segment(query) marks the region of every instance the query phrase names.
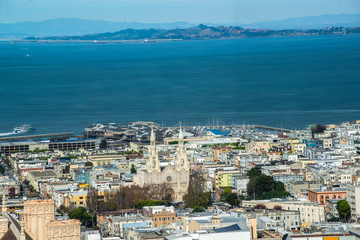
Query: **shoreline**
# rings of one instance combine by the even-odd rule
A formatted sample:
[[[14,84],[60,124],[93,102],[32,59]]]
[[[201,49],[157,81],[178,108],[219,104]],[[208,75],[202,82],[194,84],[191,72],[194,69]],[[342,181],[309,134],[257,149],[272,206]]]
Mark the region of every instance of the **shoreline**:
[[[221,40],[225,40],[248,39],[259,39],[282,38],[286,38],[305,37],[328,36],[340,37],[353,36],[360,36],[359,33],[340,34],[334,33],[336,34],[305,34],[283,35],[266,36],[246,37],[238,37],[210,38],[188,39],[150,39],[152,40],[144,39],[120,40],[100,40],[96,39],[88,40],[65,40],[43,39],[0,39],[0,42],[13,44],[18,43],[47,43],[51,44],[56,43],[80,43],[100,45],[107,44],[153,44],[157,43],[187,41],[185,42],[194,41],[198,41]]]

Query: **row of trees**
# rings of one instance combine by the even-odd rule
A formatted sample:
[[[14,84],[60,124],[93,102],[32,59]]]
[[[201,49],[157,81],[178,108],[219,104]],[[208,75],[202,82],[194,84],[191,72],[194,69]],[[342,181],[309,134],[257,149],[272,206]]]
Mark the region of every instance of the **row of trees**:
[[[88,209],[91,211],[106,210],[113,210],[133,208],[135,207],[140,208],[143,206],[148,206],[155,203],[160,205],[172,202],[172,195],[173,191],[169,183],[163,183],[161,184],[152,184],[144,187],[134,186],[122,187],[114,193],[107,192],[100,194],[95,188],[90,188],[88,192],[87,203]],[[206,182],[203,173],[195,172],[190,175],[190,182],[188,188],[188,193],[184,196],[184,200],[187,206],[193,208],[198,207],[207,208],[211,198],[211,193],[205,190],[205,184]]]
[[[171,187],[166,183],[161,184],[154,184],[148,185],[144,187],[134,186],[120,187],[120,189],[115,192],[106,192],[100,195],[97,189],[92,188],[88,190],[87,205],[90,211],[104,210],[113,210],[133,208],[136,207],[136,204],[149,199],[166,202],[170,202],[172,201],[170,192],[172,191]]]

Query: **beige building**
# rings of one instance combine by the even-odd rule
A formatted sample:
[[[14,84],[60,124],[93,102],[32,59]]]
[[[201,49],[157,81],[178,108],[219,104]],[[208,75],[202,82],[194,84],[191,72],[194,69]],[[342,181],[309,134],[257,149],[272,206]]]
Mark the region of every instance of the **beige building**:
[[[127,159],[124,156],[120,155],[97,155],[93,156],[89,156],[88,159],[89,162],[93,163],[93,166],[109,165],[114,160],[121,161]]]
[[[306,148],[306,144],[304,143],[294,143],[292,144],[291,145],[291,150],[295,153],[299,154],[303,154]]]
[[[51,200],[35,200],[24,202],[24,215],[25,231],[32,239],[41,240],[79,240],[81,236],[80,231],[80,221],[72,219],[64,220],[59,221],[55,220],[55,211],[54,202]]]
[[[333,147],[333,138],[328,137],[327,138],[323,138],[319,139],[322,140],[323,144],[323,149],[332,149]]]
[[[134,176],[134,181],[135,185],[142,187],[153,184],[165,184],[170,187],[166,191],[167,197],[169,200],[178,201],[183,201],[183,196],[187,193],[187,189],[189,184],[189,170],[190,166],[186,154],[186,149],[184,143],[184,139],[180,125],[179,141],[177,149],[175,155],[174,163],[174,167],[170,165],[167,166],[163,169],[161,169],[157,151],[155,143],[155,135],[152,129],[150,140],[149,153],[148,159],[146,161],[146,169],[139,170],[136,176]]]
[[[270,142],[265,140],[255,140],[246,144],[246,152],[252,154],[264,154],[268,152],[271,147]]]
[[[29,184],[33,186],[35,190],[39,192],[39,183],[42,182],[48,181],[52,179],[57,179],[57,174],[52,170],[47,170],[43,171],[35,171],[29,172],[26,178],[29,182]]]
[[[170,224],[177,221],[175,212],[173,209],[169,210],[169,208],[164,208],[159,212],[155,213],[152,215],[153,219],[152,218],[154,227],[166,227],[170,226]]]
[[[250,226],[244,221],[244,218],[233,217],[223,216],[214,215],[212,216],[208,216],[188,217],[184,217],[182,218],[183,226],[183,230],[187,232],[199,231],[206,230],[210,230],[216,228],[222,228],[234,225],[234,224],[238,224],[242,230],[246,231],[248,235],[250,235],[250,231],[249,230]],[[250,239],[250,236],[247,237],[245,238],[246,234],[243,238],[236,238],[238,239]]]
[[[325,221],[325,211],[324,206],[314,203],[307,201],[282,201],[260,200],[252,200],[248,201],[245,200],[242,202],[242,206],[247,207],[254,207],[259,204],[264,204],[268,209],[272,209],[276,206],[280,206],[285,210],[299,211],[300,213],[300,218],[301,224],[315,223],[319,223]]]
[[[55,208],[53,200],[33,200],[24,202],[24,208],[23,212],[19,213],[17,219],[12,216],[7,212],[6,201],[6,196],[3,194],[2,215],[0,218],[0,239],[11,239],[24,240],[28,239],[39,240],[81,240],[80,226],[81,224],[79,220],[72,219],[62,220],[55,220]]]
[[[351,216],[352,220],[357,221],[360,219],[360,187],[358,186],[354,186],[349,184],[347,185],[346,186],[347,198],[347,202],[349,203],[351,210]]]

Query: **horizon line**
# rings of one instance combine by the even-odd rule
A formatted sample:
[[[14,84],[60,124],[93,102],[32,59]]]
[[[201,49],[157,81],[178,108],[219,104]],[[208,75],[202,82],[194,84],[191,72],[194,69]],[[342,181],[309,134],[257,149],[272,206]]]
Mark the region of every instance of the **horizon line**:
[[[327,14],[315,15],[299,17],[287,18],[276,19],[261,21],[248,23],[232,22],[225,23],[205,22],[189,22],[185,20],[174,21],[164,22],[152,22],[130,21],[117,21],[113,20],[95,19],[82,18],[70,17],[64,17],[54,18],[39,20],[17,21],[18,22],[0,22],[0,24],[8,24],[29,23],[36,23],[48,21],[59,20],[63,19],[66,20],[72,19],[74,20],[95,21],[99,21],[115,23],[131,23],[152,24],[166,24],[177,23],[198,24],[196,25],[205,24],[216,24],[220,25],[237,24],[247,25],[263,23],[269,22],[282,21],[293,19],[298,19],[315,17],[326,16],[350,15],[358,15],[359,17],[359,22],[360,20],[360,13],[339,13],[337,14]]]

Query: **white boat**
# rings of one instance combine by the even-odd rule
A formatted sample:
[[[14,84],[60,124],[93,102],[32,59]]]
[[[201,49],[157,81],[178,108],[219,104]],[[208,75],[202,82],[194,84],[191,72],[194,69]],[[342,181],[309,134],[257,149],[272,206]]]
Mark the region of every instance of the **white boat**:
[[[13,131],[12,132],[4,133],[0,133],[0,136],[7,136],[26,133],[36,130],[30,126],[31,125],[25,124],[23,125],[19,127],[15,127]]]

